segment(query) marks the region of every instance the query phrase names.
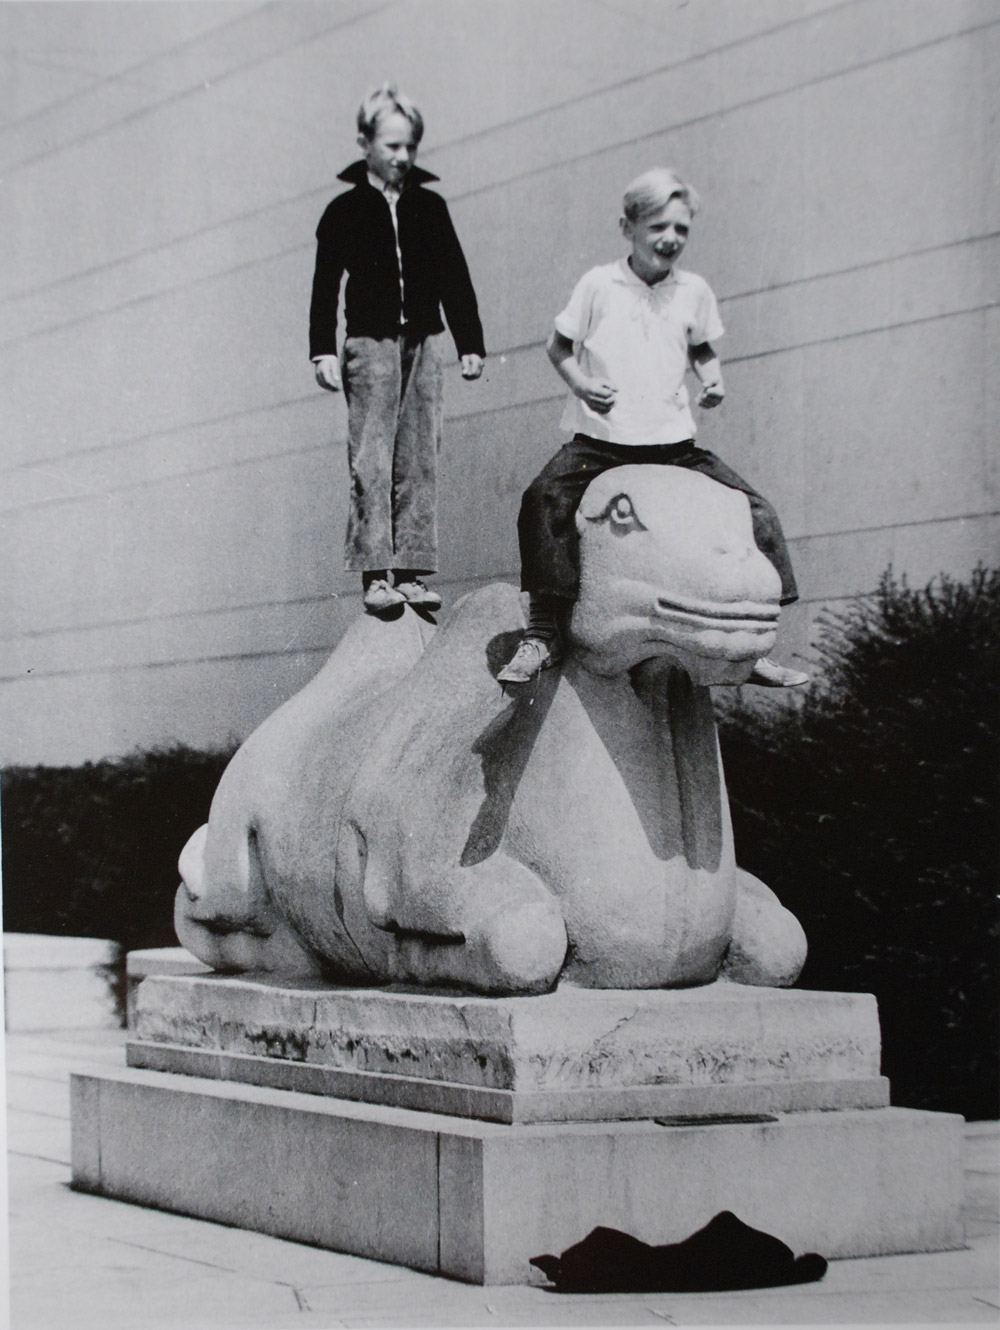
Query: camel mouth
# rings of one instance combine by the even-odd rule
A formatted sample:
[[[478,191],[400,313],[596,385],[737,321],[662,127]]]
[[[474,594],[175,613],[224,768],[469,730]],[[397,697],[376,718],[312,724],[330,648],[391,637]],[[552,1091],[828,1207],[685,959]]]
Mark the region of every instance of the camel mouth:
[[[777,627],[781,606],[760,602],[746,601],[723,604],[674,599],[658,595],[652,614],[652,619],[660,619],[701,629],[720,629],[727,632],[759,632]]]

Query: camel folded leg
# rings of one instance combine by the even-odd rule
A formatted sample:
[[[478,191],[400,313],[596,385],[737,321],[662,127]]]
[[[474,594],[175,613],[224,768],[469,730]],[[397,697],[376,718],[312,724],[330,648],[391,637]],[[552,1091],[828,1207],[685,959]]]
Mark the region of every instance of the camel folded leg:
[[[735,982],[756,986],[786,987],[794,983],[806,962],[807,946],[804,932],[796,917],[782,905],[773,891],[757,878],[742,869],[737,869],[738,889],[731,939],[723,964],[722,975]]]
[[[391,958],[394,979],[422,984],[455,984],[489,994],[545,992],[554,985],[563,965],[568,944],[566,928],[558,902],[532,871],[499,851],[483,862],[455,869],[410,895],[421,902],[416,910],[404,907],[391,917],[373,918],[372,923],[394,936]],[[372,899],[366,882],[365,900]]]

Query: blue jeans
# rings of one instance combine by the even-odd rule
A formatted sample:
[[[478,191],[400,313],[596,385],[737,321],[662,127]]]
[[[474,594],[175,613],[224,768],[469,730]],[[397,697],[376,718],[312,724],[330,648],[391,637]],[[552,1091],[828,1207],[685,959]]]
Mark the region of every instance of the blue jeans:
[[[351,485],[344,567],[349,571],[392,569],[433,572],[437,565],[437,463],[442,430],[442,353],[438,336],[411,340],[404,331],[396,338],[347,337],[343,346],[342,371],[348,414],[348,455]]]

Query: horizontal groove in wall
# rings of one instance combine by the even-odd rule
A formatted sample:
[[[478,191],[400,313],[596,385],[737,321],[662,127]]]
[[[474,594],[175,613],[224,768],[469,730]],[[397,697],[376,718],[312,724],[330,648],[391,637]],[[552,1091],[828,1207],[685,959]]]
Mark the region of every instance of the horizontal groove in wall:
[[[144,627],[152,623],[179,625],[184,622],[204,621],[229,616],[259,615],[263,611],[291,611],[300,607],[325,605],[331,602],[349,603],[356,600],[360,603],[360,591],[328,592],[283,598],[271,598],[249,601],[233,605],[223,605],[201,609],[183,609],[92,623],[59,626],[0,636],[0,643],[26,642],[34,639],[62,635],[124,630]],[[478,578],[452,577],[440,574],[435,576],[435,585],[440,591],[473,581],[482,582],[515,578],[515,572],[494,574]]]
[[[92,460],[104,453],[120,453],[129,449],[154,442],[164,443],[177,435],[246,422],[313,404],[324,400],[317,392],[311,391],[280,401],[260,404],[217,415],[182,421],[173,426],[94,445],[44,458],[30,459],[8,469],[7,474],[12,476],[75,460]]]
[[[325,656],[333,650],[340,638],[330,637],[327,641],[310,646],[293,645],[285,647],[230,653],[216,653],[197,656],[181,656],[141,662],[97,664],[72,668],[33,671],[26,674],[0,673],[0,683],[27,685],[53,679],[122,675],[132,673],[178,669],[194,666],[256,661],[279,658]],[[859,591],[845,595],[830,596],[802,597],[795,603],[794,611],[804,611],[814,606],[831,607],[839,604],[846,605],[859,598],[875,593],[876,587],[868,591]],[[499,576],[486,581],[513,580]]]
[[[1000,19],[993,19],[957,32],[949,31],[926,40],[894,47],[882,54],[841,64],[820,74],[784,84],[779,87],[674,120],[645,131],[593,148],[530,167],[497,181],[490,181],[456,194],[456,201],[467,199],[481,193],[494,191],[558,169],[571,169],[592,159],[666,135],[680,132],[725,116],[736,116],[783,98],[796,96],[838,80],[869,72],[951,42],[978,35],[1000,25]],[[821,43],[811,43],[809,50],[822,50]],[[725,86],[727,80],[723,78],[717,81]]]
[[[7,660],[0,673],[0,681],[21,682],[65,675],[108,673],[214,660],[229,660],[328,651],[337,639],[324,625],[360,609],[360,595],[353,592],[340,595],[292,597],[285,601],[269,600],[196,611],[182,611],[133,619],[46,628],[4,639]],[[795,559],[802,563],[818,545],[850,546],[942,526],[991,523],[1000,517],[1000,511],[971,513],[916,522],[820,533],[788,539]],[[435,583],[450,600],[449,590],[502,581],[517,584],[517,570],[509,569],[475,577],[439,576]],[[159,631],[186,642],[188,653],[143,660]],[[799,605],[829,601],[830,597],[806,594]],[[241,640],[255,645],[234,651],[233,646]]]
[[[165,108],[186,97],[197,97],[205,88],[206,80],[219,84],[301,46],[306,41],[317,41],[345,26],[343,22],[324,25],[286,45],[275,47],[273,34],[265,43],[255,43],[249,59],[213,69],[205,63],[212,58],[210,52],[202,54],[202,64],[195,76],[163,98],[155,101],[139,100],[137,105],[122,108],[121,114],[81,134],[77,128],[82,117],[78,105],[72,111],[74,136],[57,140],[58,132],[49,126],[45,134],[46,152],[20,158],[0,159],[0,163],[8,170],[31,165],[44,157],[76,147],[117,129],[123,124]],[[732,40],[687,55],[570,98],[535,108],[505,121],[501,127],[526,125],[553,113],[576,110],[595,98],[624,91],[656,76],[676,71],[753,42],[765,41],[783,31],[871,0],[844,0]],[[82,100],[92,99],[99,113],[107,114],[109,88],[119,87],[124,93],[139,93],[142,87],[134,82],[135,74],[154,65],[170,63],[177,55],[201,44],[211,44],[220,32],[257,18],[259,10],[245,18],[238,18],[186,41],[180,47],[157,53],[128,68],[106,77],[96,86],[79,91],[60,103],[50,104],[0,128],[0,143],[7,132],[16,133],[37,119],[58,118],[61,111]],[[497,125],[468,134],[460,134],[438,145],[438,151],[464,147],[495,133]],[[350,25],[377,14],[400,0],[370,6],[347,20]],[[231,32],[224,55],[231,58],[233,46]],[[261,5],[262,10],[279,11],[281,5]]]
[[[199,465],[212,442],[212,434],[231,422],[231,416],[207,422],[195,421],[170,433],[190,436],[193,460],[185,464],[179,442],[174,442],[174,452],[164,459],[160,453],[156,473],[125,481],[119,478],[123,455],[147,445],[158,447],[165,436],[159,433],[125,443],[63,455],[9,469],[0,508],[12,516],[42,507],[81,503],[102,503],[112,495],[152,488],[246,467],[282,463],[290,459],[324,455],[336,458],[339,469],[346,454],[346,427],[333,429],[329,419],[315,418],[326,404],[316,394],[282,405],[292,418],[286,431],[288,446],[274,450],[271,433],[247,431],[233,442],[230,457]],[[514,402],[482,412],[453,413],[446,415],[444,449],[449,447],[449,422],[456,424],[485,415],[494,416],[563,401],[563,392]],[[118,471],[118,479],[95,485],[94,453],[113,454],[103,462],[110,475]],[[300,415],[308,417],[302,432],[308,432],[307,442],[300,442],[294,429]],[[48,483],[69,492],[53,494],[40,493]]]
[[[346,440],[346,416],[335,417],[329,401],[316,390],[295,398],[177,424],[168,429],[19,463],[9,468],[0,511],[23,511],[39,505],[98,501],[112,493],[155,486],[178,477],[192,477],[227,468],[342,447]],[[850,280],[838,297],[835,277],[817,278],[811,298],[799,290],[793,307],[777,312],[764,296],[755,312],[753,333],[740,327],[739,314],[729,317],[730,336],[719,344],[724,368],[774,356],[784,356],[855,338],[891,334],[938,321],[963,318],[998,308],[1000,297],[974,304],[979,285],[974,264],[967,264],[964,283],[953,279],[934,289],[906,279],[920,264],[908,255],[887,265],[881,281],[869,271],[864,278],[871,294],[881,285],[885,295],[864,304],[850,299]],[[460,423],[563,400],[566,393],[557,387],[541,342],[489,358],[485,379],[473,387],[462,384],[455,367],[450,367],[445,397],[447,422]],[[108,483],[95,492],[93,465],[96,457],[105,455],[104,467],[117,473],[131,451],[142,474]],[[229,456],[208,466],[199,464],[210,439],[231,427],[234,435],[214,446],[225,447]],[[773,327],[796,327],[801,340],[761,347],[753,346]],[[1000,247],[994,234],[983,241],[993,259],[982,267],[992,273],[994,286],[1000,273]],[[822,318],[840,325],[840,331],[815,336],[814,331]],[[141,450],[162,450],[153,463],[140,461]],[[961,304],[924,314],[920,308],[945,302]],[[893,322],[884,321],[903,301],[910,307]],[[262,441],[268,417],[283,418]],[[288,438],[288,446],[274,449],[273,435]],[[191,461],[185,462],[184,435],[191,444]],[[70,492],[50,494],[46,485]],[[299,442],[299,433],[310,436],[306,443]],[[160,448],[172,439],[169,450]]]
[[[101,675],[110,676],[207,664],[219,664],[290,656],[308,656],[328,653],[332,648],[332,643],[308,647],[288,647],[232,653],[219,652],[200,656],[180,656],[151,661],[118,665],[110,663],[88,667],[30,671],[26,674],[0,674],[0,683],[24,683],[37,682],[49,679]]]
[[[47,118],[60,117],[72,106],[74,118],[79,117],[79,103],[88,99],[100,101],[106,94],[109,85],[124,84],[135,94],[144,86],[135,81],[140,72],[148,72],[151,67],[187,56],[194,48],[215,41],[225,33],[227,43],[232,44],[233,30],[256,18],[260,10],[271,7],[271,0],[264,0],[264,3],[249,7],[245,13],[237,15],[166,48],[162,48],[104,76],[96,84],[76,91],[58,100],[50,101],[31,111],[11,118],[0,129],[0,141],[8,135],[19,136],[26,126]],[[62,146],[53,143],[54,149]]]
[[[329,7],[298,2],[295,22],[307,15],[306,29],[281,46],[275,43],[280,34],[266,28],[269,20],[276,20],[280,29],[285,23],[281,4],[270,2],[196,37],[191,38],[174,51],[159,52],[102,81],[98,87],[83,90],[62,103],[42,108],[36,113],[4,127],[24,139],[33,121],[56,118],[73,104],[72,117],[76,133],[60,139],[51,126],[38,130],[38,139],[45,147],[26,156],[0,155],[0,166],[6,171],[25,169],[62,152],[79,149],[87,142],[142,119],[189,97],[200,95],[209,83],[217,84],[262,65],[305,44],[345,29],[398,5],[400,0],[376,0],[331,23],[328,19]],[[200,52],[197,72],[192,78],[186,61],[181,85],[157,101],[122,107],[120,113],[80,134],[78,127],[85,114],[76,103],[90,97],[97,115],[107,115],[111,91],[127,97],[140,89],[133,83],[138,70],[171,63],[181,51],[187,53],[197,46],[220,46],[217,54],[210,49]],[[250,33],[248,57],[236,65],[231,63],[234,46],[234,28],[256,22],[263,30],[259,38]]]
[[[944,320],[959,318],[986,312],[998,307],[1000,302],[993,300],[985,303],[968,306],[961,310],[906,319],[893,323],[878,325],[830,336],[819,336],[798,342],[775,346],[765,350],[750,352],[730,358],[727,363],[736,364],[773,356],[779,356],[859,338],[890,333]]]
[[[360,589],[356,592],[263,602],[236,609],[182,613],[111,625],[92,624],[79,628],[40,631],[7,642],[9,659],[0,670],[0,681],[25,683],[47,678],[119,673],[140,669],[329,652],[340,636],[330,626],[343,627],[361,611]],[[149,630],[164,625],[179,631],[185,619],[189,623],[187,655],[163,653],[147,660],[140,655],[144,642],[149,655]],[[483,577],[435,578],[435,585],[447,595],[455,588],[464,591],[496,581],[517,582],[514,571],[500,572]],[[27,664],[40,639],[65,639],[45,666]],[[261,610],[272,610],[275,616],[262,622]],[[326,611],[310,620],[307,611]],[[219,620],[230,621],[220,629]]]
[[[31,328],[30,310],[20,309],[15,319],[20,333],[2,339],[2,344],[61,330],[162,294],[226,276],[258,263],[264,263],[312,247],[311,228],[308,239],[290,248],[286,244],[249,257],[244,263],[224,267],[212,266],[210,254],[202,259],[202,267],[208,262],[208,270],[178,283],[169,279],[152,283],[153,289],[131,294],[127,301],[110,302],[107,293],[114,290],[114,283],[107,280],[117,269],[126,270],[174,249],[194,246],[216,233],[242,230],[247,222],[272,223],[270,230],[276,235],[287,235],[287,227],[274,224],[283,213],[298,213],[309,200],[318,208],[334,187],[328,179],[287,198],[235,214],[181,236],[174,236],[154,246],[146,246],[119,258],[98,264],[78,273],[68,274],[7,295],[0,305],[8,302],[23,305],[40,296],[76,283],[92,283],[92,289],[87,288],[84,306],[76,316]],[[196,256],[181,252],[169,272],[179,269],[189,272]],[[72,294],[63,291],[59,303],[63,308],[72,300]],[[251,236],[245,240],[252,252],[261,243]],[[460,193],[451,196],[452,205],[459,203],[464,196]],[[447,150],[448,144],[427,157],[427,161]],[[503,178],[491,182],[491,187],[503,187]],[[220,248],[220,253],[231,254],[232,245]]]
[[[252,255],[238,265],[213,266],[210,253],[202,256],[202,264],[208,263],[208,270],[178,282],[169,276],[179,269],[189,273],[196,255],[184,255],[183,247],[196,246],[212,234],[240,227],[252,218],[276,236],[287,236],[287,225],[266,227],[271,214],[299,215],[310,199],[318,206],[330,194],[331,184],[327,181],[263,208],[258,206],[186,235],[167,239],[160,245],[146,248],[83,273],[67,275],[56,284],[48,280],[44,286],[12,294],[6,300],[24,305],[61,285],[89,282],[83,302],[73,302],[71,293],[64,293],[57,304],[64,311],[68,302],[82,304],[75,315],[45,322],[31,319],[30,310],[19,309],[15,326],[20,330],[0,337],[0,345],[54,333],[167,293],[224,277],[229,273],[312,249],[312,224],[301,244],[288,246],[286,239],[262,253],[252,253],[261,244],[260,238],[246,237]],[[455,207],[483,192],[500,190],[543,172],[557,173],[574,169],[581,162],[651,138],[678,131],[705,120],[741,111],[778,97],[798,95],[810,86],[868,69],[882,61],[896,59],[944,42],[972,35],[999,22],[989,23],[955,32],[950,31],[899,50],[892,50],[875,60],[842,64],[815,79],[791,84],[787,83],[770,91],[739,102],[708,109],[696,118],[663,123],[639,136],[633,135],[594,147],[592,135],[587,136],[587,151],[549,159],[517,173],[501,174],[502,158],[497,161],[493,178],[472,187],[451,191],[449,200]],[[153,289],[130,293],[127,299],[116,304],[101,292],[114,290],[108,274],[121,267],[124,271],[177,247],[182,247],[173,264],[164,265],[165,278],[146,277]],[[706,81],[705,86],[714,90],[729,87],[730,80],[721,75]],[[426,158],[430,163],[447,154],[450,145],[444,144]],[[232,255],[232,245],[219,246],[218,255]],[[638,76],[646,80],[664,73],[660,70]],[[808,48],[823,52],[825,44],[812,42]],[[557,108],[543,108],[537,115],[552,115]],[[590,95],[609,95],[615,89],[607,88]],[[494,127],[488,133],[500,134],[507,125]],[[544,144],[548,136],[538,135],[537,143]],[[783,72],[787,65],[779,63],[777,67]]]
[[[180,625],[186,622],[214,620],[227,616],[258,614],[262,611],[293,610],[297,607],[320,605],[337,597],[335,592],[278,599],[272,598],[246,602],[241,604],[216,606],[198,610],[192,609],[165,611],[160,613],[98,622],[36,629],[17,634],[10,634],[0,637],[1,643],[24,642],[60,635],[76,635],[141,628],[153,623]],[[437,584],[441,586],[447,584],[440,579]]]

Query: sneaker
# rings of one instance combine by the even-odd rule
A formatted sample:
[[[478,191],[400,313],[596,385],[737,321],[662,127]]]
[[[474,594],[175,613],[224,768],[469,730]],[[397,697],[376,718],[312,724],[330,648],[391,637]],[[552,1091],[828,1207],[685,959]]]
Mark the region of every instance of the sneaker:
[[[783,688],[803,686],[810,681],[810,676],[806,673],[781,666],[768,658],[762,658],[757,661],[753,671],[746,682],[750,684],[766,687]]]
[[[560,664],[561,656],[556,645],[534,637],[524,637],[512,658],[496,677],[499,682],[519,684],[528,682],[543,670]]]
[[[422,580],[416,578],[403,582],[397,582],[394,589],[410,604],[430,610],[440,609],[442,604],[442,598],[437,592],[427,587]]]
[[[364,590],[363,597],[363,603],[366,610],[373,613],[379,613],[404,603],[406,598],[399,590],[391,586],[387,579],[373,580]]]

